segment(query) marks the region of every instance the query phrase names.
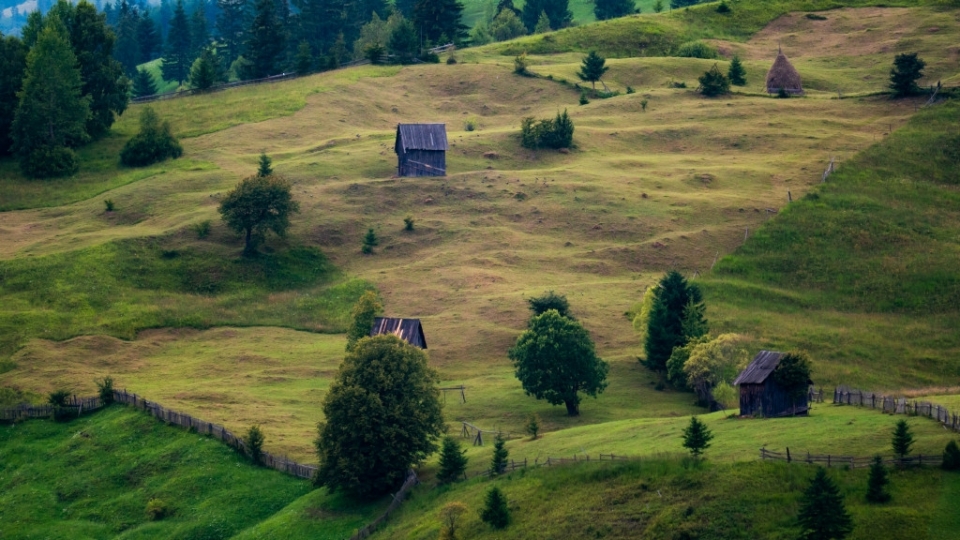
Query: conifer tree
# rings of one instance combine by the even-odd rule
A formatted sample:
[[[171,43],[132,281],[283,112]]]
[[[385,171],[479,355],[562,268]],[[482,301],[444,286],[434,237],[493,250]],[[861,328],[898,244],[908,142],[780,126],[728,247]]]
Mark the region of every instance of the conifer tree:
[[[853,522],[846,510],[842,496],[837,486],[826,473],[825,468],[819,467],[809,486],[801,498],[798,519],[801,529],[801,540],[843,540],[853,531]]]
[[[683,436],[683,447],[688,449],[693,457],[698,459],[705,450],[710,447],[710,442],[714,436],[702,421],[700,421],[697,417],[693,416],[688,426],[684,429]]]
[[[881,456],[875,456],[874,460],[870,467],[866,500],[873,503],[884,503],[889,501],[891,497],[887,490],[887,486],[890,482],[888,478],[887,471],[883,464]]]
[[[663,372],[674,349],[685,344],[692,338],[684,334],[684,321],[687,320],[686,311],[688,306],[701,304],[703,300],[701,291],[695,284],[689,284],[677,271],[671,271],[661,279],[655,291],[653,306],[649,314],[645,344],[647,357],[645,363],[651,370]]]
[[[944,470],[951,471],[960,470],[960,446],[953,439],[946,444],[943,454],[942,469]]]
[[[730,82],[725,75],[721,72],[716,64],[713,67],[698,78],[700,85],[698,89],[701,94],[707,97],[713,97],[728,94],[730,90]]]
[[[217,32],[219,40],[223,42],[225,55],[224,60],[224,65],[231,65],[243,52],[247,39],[247,33],[249,26],[250,15],[248,5],[248,0],[217,0],[218,13],[216,21]]]
[[[604,20],[621,17],[635,13],[637,10],[634,0],[595,0],[594,5],[594,12],[597,20]]]
[[[17,93],[21,88],[26,67],[27,48],[21,40],[12,36],[4,37],[0,32],[0,156],[7,155],[11,152],[11,146],[13,142],[11,135],[12,126],[19,101]]]
[[[540,420],[537,414],[532,414],[528,419],[528,421],[525,427],[526,432],[530,435],[533,440],[537,440],[541,427]]]
[[[142,59],[138,37],[138,31],[141,18],[138,10],[123,0],[118,9],[118,21],[116,27],[116,48],[113,53],[121,65],[125,74],[133,75]]]
[[[166,42],[165,52],[162,63],[162,75],[165,80],[176,81],[180,86],[189,76],[193,61],[191,53],[192,49],[191,36],[189,22],[184,9],[183,0],[177,0]]]
[[[148,62],[158,57],[162,49],[160,35],[157,31],[156,26],[152,18],[148,15],[140,18],[137,29],[137,38],[141,62]]]
[[[362,246],[362,253],[367,254],[373,254],[373,248],[379,244],[379,240],[373,228],[369,228],[363,239]]]
[[[273,174],[272,161],[270,157],[263,151],[262,151],[259,158],[257,176],[260,177],[265,177],[269,176]]]
[[[909,425],[905,420],[901,419],[896,424],[892,440],[892,448],[895,455],[902,460],[910,454],[912,445],[914,444],[914,437],[910,431]]]
[[[498,475],[503,473],[506,469],[508,462],[507,460],[509,453],[505,446],[505,440],[499,432],[495,438],[493,454],[492,454],[490,470],[491,475]]]
[[[537,21],[537,23],[533,31],[534,34],[541,34],[553,31],[550,25],[550,20],[545,11],[541,11],[540,15]]]
[[[34,45],[27,56],[22,91],[18,94],[19,102],[12,126],[13,150],[20,159],[20,167],[26,175],[33,177],[61,176],[74,174],[80,168],[76,156],[69,148],[90,140],[85,127],[90,117],[90,97],[82,95],[82,81],[79,67],[68,38],[67,30],[57,16],[48,16]]]
[[[521,15],[521,18],[528,31],[532,32],[536,29],[541,13],[546,13],[549,20],[550,29],[557,30],[567,27],[572,23],[572,13],[569,9],[569,0],[529,0],[524,3]]]
[[[916,81],[922,78],[926,63],[918,57],[917,53],[895,55],[894,66],[890,73],[890,83],[889,87],[893,90],[894,97],[904,97],[918,94],[920,91]]]
[[[282,72],[281,66],[287,43],[287,35],[278,17],[275,0],[256,0],[255,16],[249,31],[244,58],[251,61],[243,78],[256,79],[264,78]]]
[[[551,290],[541,295],[527,299],[528,307],[532,313],[531,318],[536,317],[552,309],[557,311],[560,316],[575,319],[570,313],[570,307],[569,302],[565,295],[558,294]]]
[[[202,10],[202,6],[198,5],[196,10],[193,13],[190,18],[191,53],[195,58],[200,56],[204,50],[208,47],[210,41],[207,27],[207,23],[205,15]]]
[[[463,477],[465,472],[468,460],[465,454],[467,450],[462,450],[457,440],[454,437],[446,436],[443,441],[439,462],[440,469],[437,475],[438,481],[442,483],[449,483],[457,480]]]
[[[415,27],[409,20],[404,18],[399,20],[391,33],[388,43],[388,50],[397,57],[400,62],[405,64],[411,62],[419,50],[418,39]]]
[[[301,40],[298,46],[295,58],[295,68],[298,75],[307,75],[313,71],[313,65],[314,61],[312,52],[309,43],[305,40]]]
[[[196,59],[191,67],[190,76],[190,83],[193,88],[200,91],[204,91],[226,80],[226,75],[218,57],[212,47],[207,47],[201,52],[200,56]]]
[[[360,339],[370,336],[371,331],[376,317],[382,314],[384,308],[375,291],[366,291],[358,300],[352,310],[351,317],[351,323],[347,330],[347,340],[346,351],[351,351],[355,345]]]
[[[490,525],[496,529],[504,529],[509,523],[510,517],[507,499],[499,487],[495,486],[486,493],[484,509],[481,512],[481,520]]]
[[[732,59],[729,67],[727,76],[731,84],[737,86],[746,86],[746,72],[738,55],[734,55]]]
[[[421,31],[424,39],[439,45],[440,38],[445,35],[457,44],[466,38],[468,27],[462,24],[463,4],[458,0],[417,0],[414,7],[414,23],[416,28]]]
[[[142,68],[138,70],[134,80],[133,92],[135,97],[141,97],[157,94],[157,87],[153,76],[145,69]]]
[[[595,83],[600,80],[609,68],[605,64],[605,59],[597,54],[596,51],[592,51],[582,59],[581,68],[577,74],[580,79],[587,82],[591,82],[593,88],[595,91]]]

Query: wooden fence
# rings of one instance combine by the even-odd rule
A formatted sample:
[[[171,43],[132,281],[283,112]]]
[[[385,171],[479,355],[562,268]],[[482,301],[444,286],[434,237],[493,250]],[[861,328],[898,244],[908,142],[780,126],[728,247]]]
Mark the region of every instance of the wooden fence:
[[[785,453],[771,451],[761,448],[760,453],[761,460],[785,461],[789,463],[801,463],[825,465],[828,467],[867,468],[874,462],[874,457],[865,457],[843,456],[806,454],[791,453],[788,447]],[[895,465],[899,467],[912,466],[939,466],[941,462],[941,456],[924,456],[920,454],[903,458],[895,457],[883,457],[881,462],[887,465]]]
[[[98,397],[86,398],[71,396],[67,401],[65,406],[58,407],[51,405],[22,405],[15,408],[5,409],[0,409],[0,421],[5,422],[16,422],[29,419],[45,418],[49,418],[53,416],[55,411],[64,416],[79,416],[84,413],[94,411],[103,407],[103,405]]]
[[[505,474],[522,468],[533,467],[553,466],[576,463],[584,463],[589,462],[593,463],[600,462],[608,463],[616,461],[636,461],[641,458],[620,455],[599,453],[596,458],[591,458],[590,454],[584,454],[580,455],[576,454],[571,458],[555,457],[547,457],[544,461],[537,458],[531,463],[525,457],[523,461],[517,461],[511,460],[500,474]],[[491,475],[491,470],[488,468],[484,470],[464,474],[464,479],[480,477],[487,477]]]
[[[461,438],[472,438],[474,446],[483,446],[483,435],[485,434],[501,435],[504,439],[517,438],[518,436],[511,433],[498,430],[484,430],[468,422],[462,422]]]
[[[400,506],[405,499],[408,492],[420,482],[412,468],[408,473],[407,479],[396,494],[392,495],[392,501],[384,513],[374,521],[357,531],[351,538],[351,540],[360,540],[369,537],[389,516],[394,511]]]
[[[936,420],[947,429],[960,432],[960,415],[950,412],[946,407],[925,401],[909,400],[904,397],[898,397],[842,387],[834,389],[833,403],[874,408],[890,414],[902,414],[927,417]]]

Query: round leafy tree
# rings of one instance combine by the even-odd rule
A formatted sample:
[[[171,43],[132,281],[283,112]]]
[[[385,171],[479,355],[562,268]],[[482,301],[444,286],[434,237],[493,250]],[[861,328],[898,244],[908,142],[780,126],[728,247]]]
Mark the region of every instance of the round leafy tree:
[[[345,358],[323,404],[325,421],[318,426],[319,436],[315,443],[319,461],[315,483],[360,499],[372,499],[389,492],[403,482],[409,468],[437,450],[437,440],[445,428],[441,409],[438,374],[428,367],[426,353],[392,335],[363,338]]]
[[[299,211],[299,204],[292,199],[290,183],[281,177],[273,175],[268,177],[251,176],[245,179],[223,199],[219,208],[219,213],[230,228],[245,235],[245,243],[244,254],[251,255],[256,253],[256,245],[269,229],[279,236],[284,236],[289,225],[289,215]]]
[[[136,167],[145,166],[165,160],[179,158],[183,152],[182,146],[173,134],[169,122],[162,122],[152,108],[148,106],[142,109],[139,120],[141,131],[126,143],[120,154],[123,165]]]
[[[562,316],[552,309],[531,319],[527,330],[520,335],[515,346],[508,351],[516,369],[516,375],[527,394],[545,400],[554,405],[564,404],[570,417],[579,414],[580,392],[595,397],[605,389],[608,364],[596,356],[594,345],[587,332],[578,322]]]

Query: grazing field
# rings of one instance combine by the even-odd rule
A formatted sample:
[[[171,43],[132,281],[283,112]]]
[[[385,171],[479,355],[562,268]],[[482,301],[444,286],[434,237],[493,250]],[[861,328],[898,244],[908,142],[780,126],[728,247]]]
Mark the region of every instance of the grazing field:
[[[169,427],[147,415],[119,405],[63,424],[40,420],[0,428],[0,533],[5,538],[93,539],[132,538],[258,538],[255,531],[272,531],[295,515],[297,524],[283,538],[309,538],[342,539],[375,515],[381,505],[359,505],[327,494],[325,490],[314,490],[311,484],[274,471],[253,466],[248,459],[214,440]],[[168,516],[155,521],[148,518],[146,507],[153,498],[165,502]]]

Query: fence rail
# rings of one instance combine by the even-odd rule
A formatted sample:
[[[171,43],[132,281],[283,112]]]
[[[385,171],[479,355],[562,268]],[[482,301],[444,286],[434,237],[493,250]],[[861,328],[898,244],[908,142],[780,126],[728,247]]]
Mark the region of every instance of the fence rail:
[[[866,457],[823,455],[791,453],[788,447],[784,453],[771,451],[761,448],[760,453],[761,460],[785,461],[791,463],[824,464],[829,467],[867,468],[874,462],[874,457]],[[940,464],[940,456],[920,455],[901,458],[897,457],[882,457],[882,463],[901,467],[908,466],[931,466]]]
[[[960,432],[960,415],[953,413],[943,406],[929,402],[916,400],[909,400],[904,397],[898,397],[839,386],[834,391],[833,403],[879,409],[886,413],[893,414],[903,414],[917,416],[923,416],[936,420],[947,429]]]

